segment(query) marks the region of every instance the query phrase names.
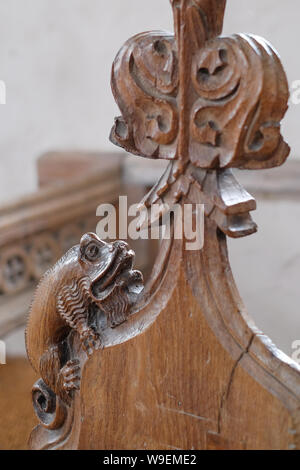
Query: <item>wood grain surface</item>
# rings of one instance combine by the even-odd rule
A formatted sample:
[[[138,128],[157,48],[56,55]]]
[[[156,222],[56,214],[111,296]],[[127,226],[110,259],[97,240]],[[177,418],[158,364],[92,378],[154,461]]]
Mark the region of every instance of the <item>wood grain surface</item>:
[[[25,357],[17,357],[13,358],[8,358],[6,365],[0,365],[0,450],[28,450],[28,435],[31,431],[32,427],[36,425],[37,420],[32,411],[31,396],[30,391],[32,384],[37,378],[28,361]]]
[[[294,449],[300,447],[300,367],[277,349],[248,316],[233,279],[227,253],[226,236],[234,238],[250,235],[258,229],[250,214],[256,207],[256,201],[237,181],[231,169],[265,169],[280,166],[288,158],[289,148],[281,134],[280,123],[286,112],[289,93],[286,76],[278,55],[266,40],[247,34],[221,36],[226,0],[171,0],[176,34],[155,31],[136,35],[125,43],[114,61],[112,73],[112,90],[121,112],[111,132],[112,142],[135,155],[171,160],[164,173],[140,204],[152,223],[158,221],[177,204],[183,209],[186,204],[204,205],[204,245],[202,249],[188,251],[185,236],[178,240],[175,235],[181,222],[179,214],[173,217],[171,238],[163,241],[150,278],[140,293],[142,278],[137,274],[137,284],[123,282],[124,267],[131,269],[121,258],[130,248],[123,245],[121,257],[113,255],[118,244],[106,245],[90,233],[46,275],[42,287],[37,292],[27,331],[27,346],[31,361],[42,377],[33,387],[33,401],[40,423],[31,434],[30,445],[32,449]],[[150,214],[154,203],[160,207],[155,217]],[[107,294],[110,300],[102,306]],[[83,268],[87,277],[82,280]],[[66,301],[62,303],[62,291]]]

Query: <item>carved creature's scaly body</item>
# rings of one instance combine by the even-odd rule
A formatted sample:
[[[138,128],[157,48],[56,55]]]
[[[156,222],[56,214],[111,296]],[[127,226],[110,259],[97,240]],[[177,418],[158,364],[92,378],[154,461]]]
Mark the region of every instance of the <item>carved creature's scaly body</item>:
[[[28,356],[32,365],[38,373],[41,365],[39,359],[51,347],[56,346],[64,340],[69,333],[71,328],[60,313],[57,305],[62,289],[66,289],[66,286],[76,286],[78,282],[83,276],[78,261],[78,247],[73,248],[61,259],[45,274],[39,284],[35,297],[33,301],[26,331],[26,343]],[[37,325],[39,324],[38,335],[37,330],[32,327]]]
[[[87,234],[82,239],[80,245],[74,247],[44,275],[37,289],[30,313],[26,333],[26,346],[29,359],[34,369],[40,373],[47,387],[60,397],[64,402],[69,403],[72,396],[72,391],[79,388],[80,373],[79,360],[69,357],[67,339],[72,329],[79,334],[81,347],[89,354],[101,347],[100,334],[91,326],[90,315],[91,307],[96,306],[107,314],[108,326],[114,326],[126,320],[130,306],[136,299],[136,295],[143,289],[143,281],[141,273],[132,270],[134,258],[134,252],[123,242],[117,242],[110,244],[103,242],[94,234]],[[117,311],[113,313],[114,304]],[[122,302],[118,301],[122,296]]]

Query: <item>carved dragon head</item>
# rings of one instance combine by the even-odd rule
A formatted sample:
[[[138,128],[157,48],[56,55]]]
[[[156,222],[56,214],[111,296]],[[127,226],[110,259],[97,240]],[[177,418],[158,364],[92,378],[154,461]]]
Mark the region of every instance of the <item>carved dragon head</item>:
[[[60,315],[72,328],[75,319],[80,319],[82,315],[85,315],[90,306],[96,306],[105,314],[108,326],[113,327],[119,325],[127,319],[131,307],[143,289],[143,277],[140,271],[133,270],[135,255],[126,242],[118,241],[111,243],[106,243],[91,232],[83,236],[79,245],[72,248],[59,263],[65,267],[60,274],[61,279],[58,285],[64,285],[57,291],[57,308]]]
[[[106,314],[109,326],[113,327],[121,323],[126,320],[130,306],[136,301],[137,297],[143,289],[143,277],[140,271],[133,270],[135,255],[134,251],[130,249],[126,242],[118,241],[111,243],[107,243],[103,241],[93,233],[88,233],[83,236],[81,240],[78,252],[78,260],[85,279],[87,282],[88,293],[94,304]]]

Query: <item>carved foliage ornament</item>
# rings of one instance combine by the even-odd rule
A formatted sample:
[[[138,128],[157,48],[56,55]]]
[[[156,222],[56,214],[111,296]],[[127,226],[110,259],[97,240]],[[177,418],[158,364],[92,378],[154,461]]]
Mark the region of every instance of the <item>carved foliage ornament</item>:
[[[132,153],[147,157],[173,159],[189,159],[196,167],[210,169],[230,167],[247,168],[261,168],[262,160],[269,167],[283,163],[288,153],[288,146],[284,143],[280,133],[280,122],[286,112],[289,93],[285,74],[277,54],[268,42],[256,36],[243,34],[230,37],[216,37],[220,29],[221,17],[214,26],[212,21],[217,21],[216,9],[222,18],[226,1],[190,1],[172,2],[175,14],[176,32],[180,21],[178,16],[185,17],[183,38],[160,32],[142,33],[129,40],[120,51],[115,60],[112,73],[112,84],[114,93],[123,115],[116,119],[116,124],[112,132],[112,140]],[[179,128],[188,134],[187,145],[188,151],[182,154],[179,139]],[[179,62],[184,49],[184,58]]]
[[[179,0],[171,1],[175,20],[175,35],[157,31],[139,34],[128,41],[116,56],[112,71],[112,87],[115,98],[123,115],[117,118],[111,134],[111,140],[131,153],[150,158],[164,158],[173,162],[156,188],[143,203],[147,207],[156,200],[165,198],[175,182],[177,186],[171,199],[174,203],[188,191],[191,175],[185,180],[184,175],[191,172],[190,166],[208,171],[216,170],[218,179],[224,169],[234,168],[249,169],[261,169],[281,165],[287,158],[290,150],[280,134],[280,123],[286,112],[289,95],[287,79],[277,53],[268,42],[258,36],[242,34],[225,37],[221,35],[226,0]],[[229,235],[240,236],[246,234],[243,230],[239,233],[225,232]],[[255,231],[256,227],[254,223],[248,233]]]

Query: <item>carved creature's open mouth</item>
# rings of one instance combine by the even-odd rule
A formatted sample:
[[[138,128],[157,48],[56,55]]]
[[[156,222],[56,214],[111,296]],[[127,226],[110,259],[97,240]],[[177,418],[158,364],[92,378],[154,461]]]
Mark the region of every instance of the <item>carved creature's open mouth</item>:
[[[117,247],[115,255],[110,261],[104,272],[99,279],[94,282],[91,289],[95,302],[103,301],[109,296],[116,286],[123,286],[128,289],[129,293],[137,294],[141,292],[143,288],[143,281],[139,272],[132,270],[135,256],[134,252],[123,247]]]

